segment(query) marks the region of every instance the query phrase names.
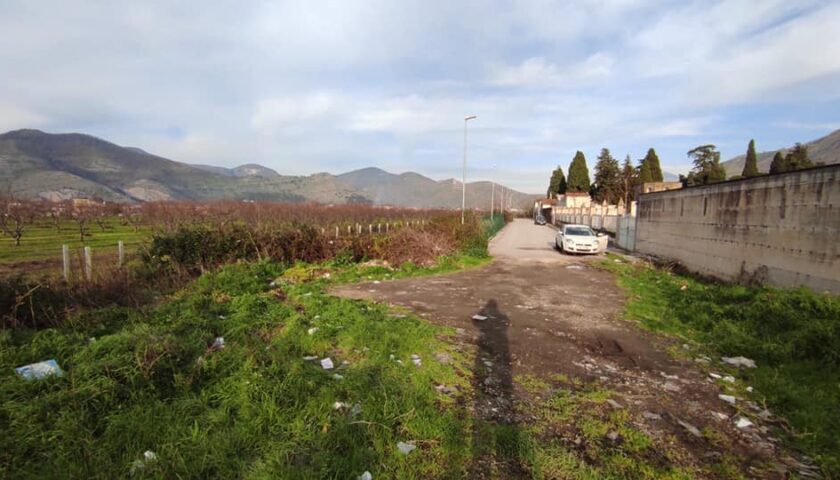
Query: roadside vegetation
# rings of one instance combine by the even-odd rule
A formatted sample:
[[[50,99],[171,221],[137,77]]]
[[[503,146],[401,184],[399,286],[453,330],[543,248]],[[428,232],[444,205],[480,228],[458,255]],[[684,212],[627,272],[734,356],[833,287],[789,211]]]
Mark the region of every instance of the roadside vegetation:
[[[840,298],[831,295],[815,293],[807,289],[784,289],[726,284],[708,281],[639,263],[615,262],[619,257],[610,257],[601,264],[618,275],[620,284],[628,293],[627,316],[649,330],[667,333],[697,346],[711,356],[744,356],[756,361],[756,369],[729,370],[740,382],[730,387],[733,393],[766,406],[775,414],[785,419],[774,427],[779,435],[817,460],[831,479],[840,476],[840,373]],[[747,385],[755,389],[751,392],[746,389]]]
[[[397,229],[369,244],[356,239],[338,243],[315,232],[300,245],[313,240],[326,249],[310,259],[270,256],[289,251],[267,241],[274,236],[256,237],[253,226],[181,227],[155,233],[148,252],[121,284],[139,286],[156,294],[127,306],[116,297],[86,304],[82,301],[94,292],[77,291],[69,306],[57,285],[47,297],[31,293],[14,314],[3,304],[4,328],[0,332],[0,475],[5,478],[99,478],[134,477],[229,478],[356,478],[368,470],[377,478],[464,478],[473,464],[469,433],[476,422],[457,400],[470,392],[470,353],[455,349],[447,340],[454,332],[380,305],[336,298],[326,293],[330,285],[450,271],[485,264],[487,241],[505,222],[471,217],[465,227],[452,215],[431,219],[425,227]],[[17,366],[54,358],[64,374],[28,382],[14,373]],[[415,246],[429,235],[448,248],[439,252],[414,248],[432,257],[397,263],[373,256],[402,258],[402,241]],[[184,245],[212,246],[215,240],[223,245],[200,258],[191,257]],[[246,236],[248,245],[236,251]],[[38,304],[36,313],[23,313]]]

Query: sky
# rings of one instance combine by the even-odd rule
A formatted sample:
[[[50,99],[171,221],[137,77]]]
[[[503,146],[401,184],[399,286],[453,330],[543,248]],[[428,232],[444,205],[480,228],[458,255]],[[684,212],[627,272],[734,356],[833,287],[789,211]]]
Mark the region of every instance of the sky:
[[[527,192],[545,192],[551,170],[560,164],[566,172],[576,150],[584,151],[591,171],[601,148],[607,147],[617,159],[641,159],[649,147],[657,148],[664,171],[684,174],[690,167],[685,152],[699,144],[717,144],[724,159],[742,154],[753,137],[760,152],[822,137],[840,126],[840,0],[763,0],[745,1],[685,0],[471,1],[435,0],[243,1],[145,1],[137,2],[0,0],[0,131],[32,127],[54,133],[81,132],[183,162],[229,166],[256,162],[290,175],[348,171],[373,165],[393,172],[414,171],[439,179],[461,176],[465,115],[477,115],[468,125],[468,180],[493,180]]]

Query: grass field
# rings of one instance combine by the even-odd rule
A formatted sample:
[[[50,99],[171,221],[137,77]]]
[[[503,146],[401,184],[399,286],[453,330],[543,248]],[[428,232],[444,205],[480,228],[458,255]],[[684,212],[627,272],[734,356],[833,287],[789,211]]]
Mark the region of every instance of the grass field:
[[[835,296],[814,293],[806,289],[759,288],[709,282],[644,265],[636,266],[607,259],[602,265],[617,274],[628,295],[626,315],[648,329],[667,333],[697,344],[711,355],[745,356],[756,361],[759,368],[731,372],[738,376],[744,384],[754,386],[755,392],[742,391],[738,393],[761,404],[766,403],[773,412],[786,418],[797,431],[792,440],[795,446],[807,452],[821,464],[830,478],[840,478],[840,336],[840,300]]]
[[[64,221],[59,232],[53,225],[42,222],[28,227],[21,239],[21,243],[18,247],[10,236],[0,235],[0,265],[8,266],[18,263],[45,261],[54,261],[60,264],[62,245],[68,245],[73,252],[77,252],[85,246],[91,247],[96,255],[115,256],[117,251],[117,243],[123,240],[127,253],[133,253],[141,243],[150,237],[150,228],[144,225],[137,231],[131,226],[124,225],[116,218],[108,220],[104,231],[97,225],[91,224],[84,242],[81,241],[78,229],[75,223]]]
[[[518,377],[514,381],[531,394],[515,401],[514,409],[535,420],[526,424],[504,423],[478,418],[473,407],[478,401],[475,349],[455,340],[455,332],[383,305],[329,296],[331,284],[441,273],[485,265],[489,260],[480,241],[460,253],[439,259],[433,267],[367,265],[342,261],[285,266],[268,261],[229,265],[205,274],[158,303],[136,308],[108,307],[76,312],[56,328],[3,330],[0,339],[0,478],[357,478],[367,470],[376,478],[508,478],[509,473],[540,479],[647,478],[692,478],[694,472],[663,463],[652,453],[665,448],[634,426],[631,418],[606,404],[612,394],[597,384],[556,376],[552,378]],[[52,358],[65,370],[63,376],[28,382],[14,373],[15,367]],[[606,440],[607,431],[618,431],[625,440],[619,444]],[[484,223],[487,236],[496,232],[504,222]],[[402,442],[416,448],[406,455],[398,450]],[[319,361],[329,358],[336,368],[324,369]],[[582,447],[569,447],[577,436],[584,439]],[[571,437],[558,438],[560,430]]]

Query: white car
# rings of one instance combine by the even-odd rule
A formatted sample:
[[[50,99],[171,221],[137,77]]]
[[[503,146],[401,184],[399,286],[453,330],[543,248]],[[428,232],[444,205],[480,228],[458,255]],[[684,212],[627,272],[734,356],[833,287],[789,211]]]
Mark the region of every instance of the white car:
[[[605,235],[601,233],[597,234],[587,225],[568,224],[561,227],[558,231],[555,237],[555,245],[558,250],[565,253],[586,253],[597,254],[602,250],[600,237]]]

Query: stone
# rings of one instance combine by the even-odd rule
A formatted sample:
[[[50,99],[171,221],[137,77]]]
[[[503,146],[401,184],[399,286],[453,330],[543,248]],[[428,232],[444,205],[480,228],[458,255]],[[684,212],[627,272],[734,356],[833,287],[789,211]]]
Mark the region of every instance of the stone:
[[[729,403],[729,404],[733,405],[736,403],[736,399],[734,396],[722,394],[719,394],[718,397],[725,402]]]
[[[677,420],[677,423],[681,426],[692,435],[699,438],[702,438],[702,435],[699,429],[689,423],[685,422],[681,420]]]
[[[642,413],[643,417],[649,420],[660,420],[663,418],[659,414],[647,411],[646,411]]]
[[[739,367],[752,368],[756,368],[756,363],[752,360],[742,356],[736,357],[722,357],[721,360],[725,363],[734,366]]]
[[[736,427],[740,429],[742,429],[750,427],[754,425],[753,422],[748,419],[744,417],[739,417],[735,422]]]

